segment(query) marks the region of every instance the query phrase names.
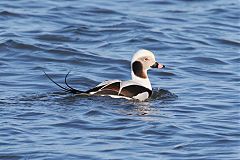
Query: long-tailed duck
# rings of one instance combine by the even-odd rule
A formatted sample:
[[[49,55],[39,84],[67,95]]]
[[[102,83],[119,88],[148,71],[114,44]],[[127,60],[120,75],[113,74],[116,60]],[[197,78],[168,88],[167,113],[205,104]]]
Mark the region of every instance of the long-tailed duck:
[[[72,87],[68,85],[67,81],[67,77],[69,73],[65,76],[65,83],[67,87],[64,87],[55,82],[49,75],[44,72],[47,77],[54,83],[65,91],[68,92],[76,94],[100,95],[105,96],[110,96],[116,98],[116,97],[120,97],[130,99],[136,99],[142,101],[146,100],[148,98],[152,95],[152,89],[150,81],[147,74],[148,69],[153,68],[158,68],[160,69],[165,67],[165,66],[157,62],[156,62],[154,54],[150,51],[142,49],[138,51],[134,54],[134,55],[131,62],[131,71],[132,79],[127,81],[115,80],[111,80],[105,81],[99,84],[95,87],[86,91],[81,91]]]

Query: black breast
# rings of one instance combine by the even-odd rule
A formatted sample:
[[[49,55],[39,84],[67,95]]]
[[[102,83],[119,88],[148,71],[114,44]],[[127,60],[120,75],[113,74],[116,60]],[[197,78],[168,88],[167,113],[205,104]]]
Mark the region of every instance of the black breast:
[[[138,61],[136,61],[132,63],[132,69],[135,75],[141,78],[147,78],[147,75],[144,73],[142,63]]]
[[[133,97],[139,94],[144,92],[148,92],[150,98],[151,94],[152,96],[152,91],[149,89],[145,87],[137,85],[131,85],[127,86],[123,88],[122,89],[120,95],[123,96],[132,98]]]

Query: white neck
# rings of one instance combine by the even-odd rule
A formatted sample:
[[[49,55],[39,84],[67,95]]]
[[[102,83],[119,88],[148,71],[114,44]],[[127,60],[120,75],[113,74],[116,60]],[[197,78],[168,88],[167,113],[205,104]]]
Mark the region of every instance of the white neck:
[[[134,71],[131,71],[132,79],[134,81],[149,89],[152,90],[151,84],[149,79],[148,76],[146,77],[148,78],[141,78],[137,76],[132,72]],[[147,75],[147,73],[145,74]]]

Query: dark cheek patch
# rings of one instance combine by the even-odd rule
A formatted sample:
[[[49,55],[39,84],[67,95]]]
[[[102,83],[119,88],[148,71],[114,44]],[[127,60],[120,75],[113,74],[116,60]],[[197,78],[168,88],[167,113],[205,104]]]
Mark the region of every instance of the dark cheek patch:
[[[143,70],[143,67],[141,63],[142,62],[136,61],[132,64],[132,68],[135,75],[141,78],[147,78],[147,77]]]

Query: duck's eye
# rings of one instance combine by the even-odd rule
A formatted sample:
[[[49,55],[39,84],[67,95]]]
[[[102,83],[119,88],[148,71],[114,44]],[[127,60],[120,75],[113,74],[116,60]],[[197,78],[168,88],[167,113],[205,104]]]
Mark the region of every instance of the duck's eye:
[[[148,61],[149,59],[150,58],[145,58],[144,61]]]

